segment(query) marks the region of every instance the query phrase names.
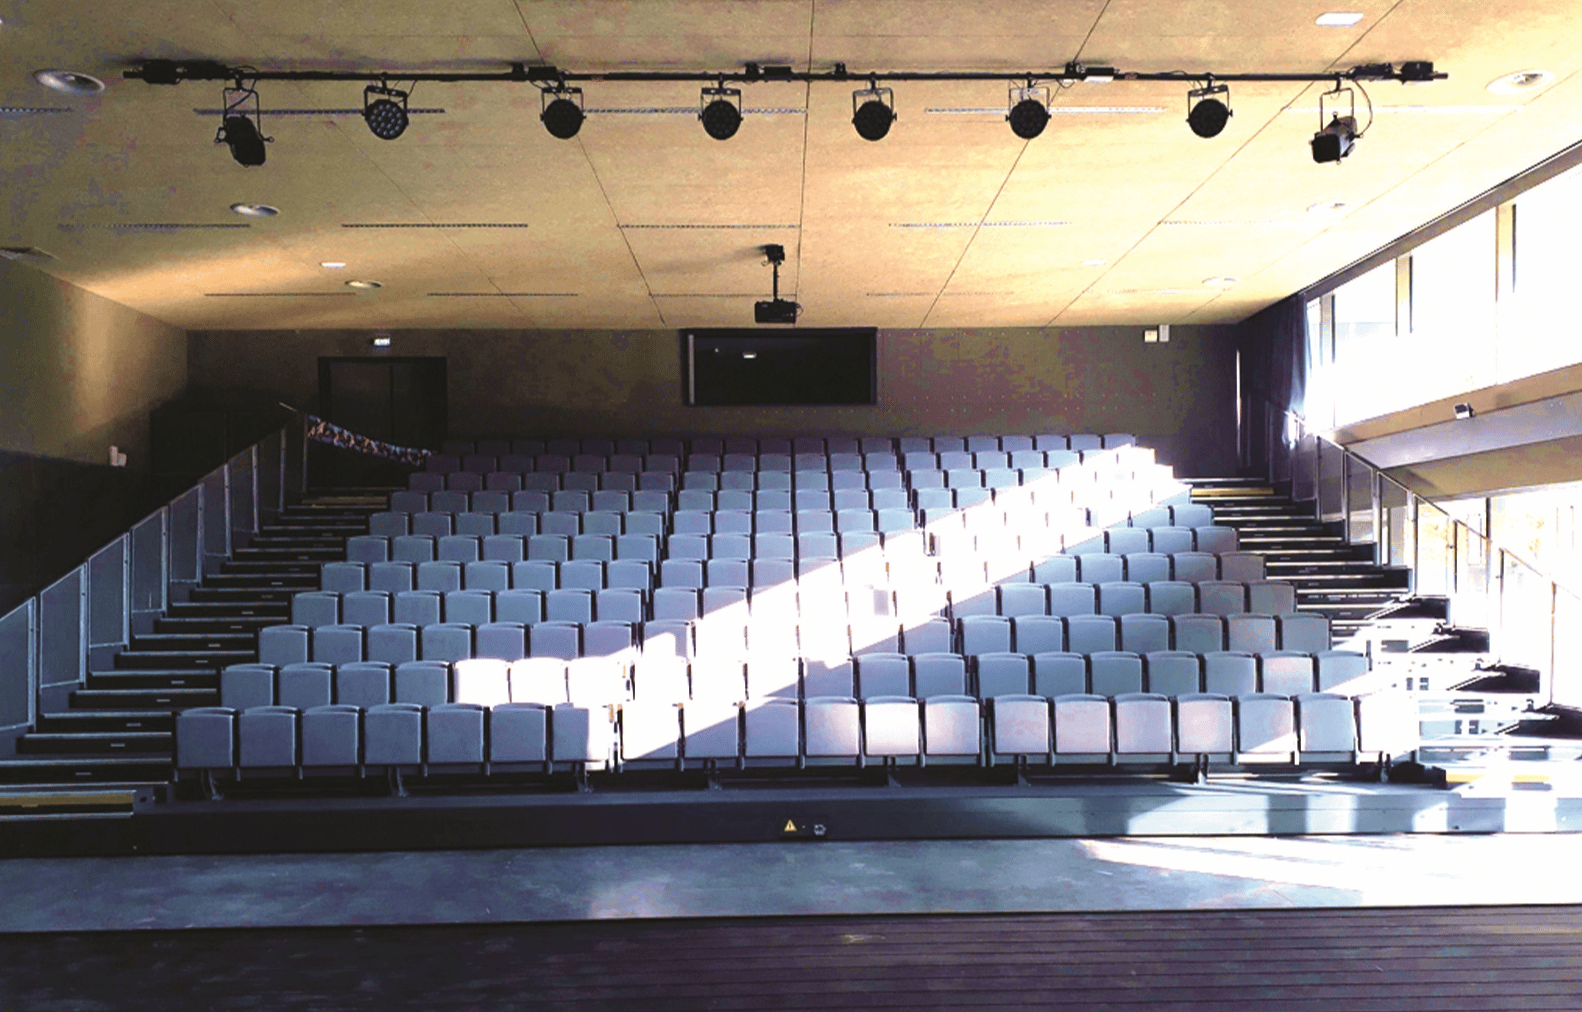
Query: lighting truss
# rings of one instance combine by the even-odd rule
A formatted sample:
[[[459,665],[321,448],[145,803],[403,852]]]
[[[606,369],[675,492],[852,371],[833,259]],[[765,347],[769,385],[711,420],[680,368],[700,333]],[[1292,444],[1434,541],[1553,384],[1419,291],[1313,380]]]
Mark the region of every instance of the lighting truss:
[[[413,71],[243,70],[213,61],[177,61],[157,59],[140,61],[136,68],[122,72],[124,79],[171,85],[186,81],[234,80],[241,74],[251,81],[344,82],[380,82],[392,79],[448,83],[494,81],[553,85],[558,82],[694,82],[722,85],[726,82],[867,82],[874,88],[877,82],[920,81],[951,82],[997,81],[1063,84],[1083,82],[1186,82],[1209,79],[1220,82],[1280,82],[1395,81],[1414,83],[1447,79],[1448,73],[1434,70],[1430,61],[1365,64],[1340,73],[1289,73],[1129,72],[1107,67],[1088,67],[1073,62],[1059,69],[1009,72],[987,71],[922,71],[852,72],[838,62],[832,70],[800,71],[788,66],[761,66],[752,62],[735,71],[607,71],[577,72],[513,62],[508,70],[492,72],[419,72]]]

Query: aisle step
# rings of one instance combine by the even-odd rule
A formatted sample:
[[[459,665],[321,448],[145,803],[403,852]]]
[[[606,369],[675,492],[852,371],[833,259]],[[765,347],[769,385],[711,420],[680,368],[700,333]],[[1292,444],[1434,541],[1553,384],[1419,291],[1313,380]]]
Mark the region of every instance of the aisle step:
[[[198,706],[218,705],[220,696],[217,687],[151,688],[103,688],[79,689],[71,692],[70,703],[74,712],[93,711],[120,711],[128,708],[163,707],[174,710]]]
[[[45,732],[29,733],[19,740],[17,746],[19,755],[56,754],[86,755],[103,751],[114,754],[135,753],[161,753],[169,755],[173,748],[171,731],[114,732],[49,733]]]

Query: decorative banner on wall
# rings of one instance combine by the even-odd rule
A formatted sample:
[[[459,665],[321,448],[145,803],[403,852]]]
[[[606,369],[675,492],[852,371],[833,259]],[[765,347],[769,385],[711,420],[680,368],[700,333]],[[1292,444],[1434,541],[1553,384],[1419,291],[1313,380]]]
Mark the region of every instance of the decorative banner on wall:
[[[397,461],[414,466],[422,466],[433,451],[425,449],[398,446],[361,435],[311,414],[305,414],[305,438],[349,450]]]

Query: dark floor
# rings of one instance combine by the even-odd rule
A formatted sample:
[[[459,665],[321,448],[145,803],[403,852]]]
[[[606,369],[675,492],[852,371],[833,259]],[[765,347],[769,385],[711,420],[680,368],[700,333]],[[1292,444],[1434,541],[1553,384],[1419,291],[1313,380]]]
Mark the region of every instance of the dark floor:
[[[1082,1009],[1091,1012],[1222,1012],[1226,1009],[1329,1012],[1426,1012],[1430,1010],[1576,1010],[1582,1003],[1582,909],[1574,907],[1489,907],[1466,909],[1382,909],[1088,913],[1023,915],[776,918],[326,929],[318,928],[0,936],[0,1008],[44,1012],[119,1010],[583,1009],[652,1010]]]

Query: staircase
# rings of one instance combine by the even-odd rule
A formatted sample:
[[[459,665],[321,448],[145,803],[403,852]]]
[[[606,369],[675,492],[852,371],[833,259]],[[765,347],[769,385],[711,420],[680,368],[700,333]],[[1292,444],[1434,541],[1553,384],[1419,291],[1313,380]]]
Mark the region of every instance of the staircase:
[[[1315,518],[1313,505],[1300,503],[1278,493],[1265,479],[1243,478],[1185,479],[1192,487],[1191,501],[1211,507],[1215,524],[1236,528],[1241,549],[1262,554],[1268,579],[1290,583],[1295,587],[1298,609],[1323,614],[1330,618],[1335,643],[1344,643],[1377,615],[1411,593],[1410,571],[1406,568],[1382,566],[1375,563],[1372,544],[1347,544],[1341,521],[1325,522]]]
[[[18,758],[0,761],[0,791],[34,791],[86,784],[101,788],[169,782],[172,773],[174,712],[188,707],[219,705],[219,670],[226,665],[256,661],[259,628],[289,622],[291,595],[319,587],[319,564],[345,558],[345,538],[367,532],[367,516],[387,503],[385,492],[309,496],[286,510],[191,590],[186,600],[171,604],[150,633],[134,635],[128,648],[116,655],[110,668],[89,673],[86,685],[72,692],[68,711],[40,715],[35,729],[18,741]]]

